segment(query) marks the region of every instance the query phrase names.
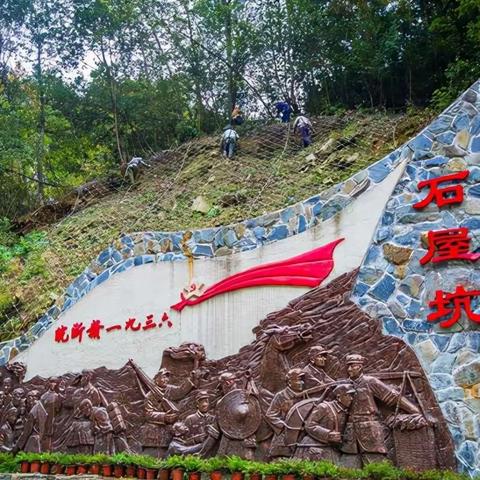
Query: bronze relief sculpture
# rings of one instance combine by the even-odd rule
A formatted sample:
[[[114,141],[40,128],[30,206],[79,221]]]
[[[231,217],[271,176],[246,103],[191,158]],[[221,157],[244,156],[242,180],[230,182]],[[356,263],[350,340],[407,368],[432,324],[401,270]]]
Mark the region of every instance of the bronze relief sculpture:
[[[421,468],[455,468],[454,447],[448,428],[421,367],[413,352],[399,339],[382,335],[378,323],[360,310],[348,298],[356,275],[352,273],[340,277],[324,288],[317,288],[291,302],[285,309],[271,314],[255,328],[256,339],[237,354],[218,360],[209,360],[202,346],[191,341],[165,350],[157,373],[152,379],[131,360],[120,370],[99,369],[47,379],[36,377],[24,383],[25,368],[18,364],[2,369],[0,400],[0,447],[2,451],[55,451],[111,454],[123,451],[142,453],[163,457],[173,454],[237,455],[250,459],[268,460],[285,457],[330,461],[347,466],[358,466],[387,458],[397,465]]]

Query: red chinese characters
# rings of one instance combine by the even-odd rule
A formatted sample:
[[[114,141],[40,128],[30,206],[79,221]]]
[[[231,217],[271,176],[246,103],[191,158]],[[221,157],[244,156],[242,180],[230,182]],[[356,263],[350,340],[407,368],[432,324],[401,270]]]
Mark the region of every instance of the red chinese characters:
[[[151,315],[147,315],[146,320],[147,318],[146,324],[142,327],[144,331],[145,330],[149,330],[156,327],[158,325],[154,322],[153,317],[153,315],[149,314]]]
[[[90,327],[86,331],[89,338],[99,340],[101,331],[104,327],[101,323],[101,321],[99,320],[93,320],[91,323]]]
[[[429,308],[436,309],[427,316],[428,321],[433,322],[445,317],[448,317],[439,323],[442,328],[449,328],[459,321],[463,310],[468,319],[476,323],[480,323],[480,315],[474,312],[471,304],[472,298],[480,295],[480,290],[472,290],[468,291],[462,286],[457,286],[454,293],[445,292],[438,290],[436,293],[435,299],[429,302]]]
[[[77,339],[78,337],[78,342],[81,343],[83,338],[83,333],[85,330],[85,326],[81,323],[74,323],[71,330],[71,340]]]
[[[126,321],[125,326],[125,330],[130,330],[135,332],[141,329],[142,325],[141,326],[141,322],[136,323],[138,324],[134,323],[137,322],[136,318],[130,318]]]
[[[60,343],[65,343],[69,341],[69,335],[65,332],[67,332],[67,327],[63,325],[62,325],[55,330],[55,342]]]
[[[412,206],[416,209],[421,209],[434,202],[440,207],[447,205],[463,203],[464,195],[463,186],[459,185],[450,185],[441,187],[440,185],[444,183],[458,181],[466,179],[469,175],[469,171],[465,170],[454,174],[439,177],[417,183],[420,191],[428,186],[429,192],[425,198]]]
[[[437,263],[452,260],[464,260],[475,261],[480,258],[480,254],[470,252],[470,240],[468,228],[461,228],[454,228],[443,230],[433,231],[429,231],[427,239],[428,243],[428,250],[425,256],[420,259],[420,264],[424,265],[429,262]]]
[[[100,340],[102,331],[109,333],[115,331],[124,331],[137,332],[142,330],[146,331],[158,327],[162,327],[165,323],[169,328],[173,328],[173,323],[165,311],[158,325],[154,320],[154,314],[147,314],[145,324],[134,318],[130,318],[125,322],[124,326],[117,324],[106,326],[98,319],[92,320],[87,330],[82,321],[73,324],[68,334],[68,326],[62,325],[55,330],[54,341],[58,343],[65,343],[77,339],[80,344],[82,342],[84,333],[92,340]]]

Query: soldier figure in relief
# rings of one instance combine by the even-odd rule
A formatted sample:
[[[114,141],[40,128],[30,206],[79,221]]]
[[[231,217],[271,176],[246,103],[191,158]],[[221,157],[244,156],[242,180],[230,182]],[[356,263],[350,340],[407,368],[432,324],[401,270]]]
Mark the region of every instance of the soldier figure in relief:
[[[333,391],[334,401],[324,401],[317,405],[309,416],[305,424],[305,430],[306,434],[297,446],[294,457],[311,460],[326,460],[334,463],[338,463],[340,459],[340,453],[338,449],[342,441],[349,410],[355,395],[355,390],[351,384],[340,384]]]
[[[420,415],[419,409],[395,388],[386,384],[377,378],[364,374],[363,370],[366,360],[362,355],[352,354],[346,356],[347,371],[356,393],[351,406],[345,433],[345,439],[341,448],[344,453],[360,455],[361,465],[373,462],[378,462],[386,459],[387,451],[385,443],[385,426],[381,418],[377,404],[377,400],[391,407],[398,408],[409,414]]]
[[[5,395],[5,399],[4,403],[5,407],[8,407],[12,399],[13,384],[13,380],[9,377],[6,377],[3,381],[2,388]]]
[[[184,423],[188,430],[188,435],[187,444],[192,445],[203,444],[208,436],[208,427],[215,424],[215,416],[207,412],[210,410],[209,392],[202,390],[197,393],[196,400],[197,411],[194,413],[186,417]]]
[[[288,413],[292,406],[302,399],[301,393],[304,388],[304,373],[302,369],[298,368],[294,368],[289,370],[286,376],[287,387],[276,393],[265,415],[266,419],[274,431],[274,435],[271,444],[269,452],[270,457],[290,456],[291,452],[291,448],[285,444],[285,420]]]
[[[74,380],[74,384],[79,384],[80,386],[74,391],[73,396],[73,403],[76,410],[82,401],[86,399],[90,400],[93,406],[100,406],[102,402],[101,401],[101,396],[99,391],[92,383],[93,376],[93,372],[88,370],[83,370],[80,376],[79,376]]]
[[[307,389],[329,383],[334,381],[324,370],[327,360],[327,355],[331,352],[324,347],[320,345],[309,348],[309,363],[304,368],[305,376],[304,380],[305,384],[304,387]]]
[[[146,420],[142,428],[142,450],[144,454],[161,457],[165,456],[172,437],[170,426],[174,424],[178,418],[178,411],[171,408],[175,406],[170,402],[183,399],[195,386],[190,378],[185,381],[181,386],[169,385],[170,372],[163,367],[154,377],[154,381],[159,391],[159,395],[152,391],[150,391],[146,394],[144,411]]]
[[[40,394],[39,390],[32,390],[27,393],[26,400],[26,411],[28,412],[24,422],[24,427],[22,433],[16,443],[15,450],[16,451],[22,450],[26,452],[40,453],[42,450],[42,438],[44,434],[48,415],[42,403],[39,402]]]
[[[92,454],[95,441],[93,430],[93,424],[91,414],[92,403],[89,399],[85,399],[80,402],[75,420],[73,421],[67,434],[66,444],[70,453]]]
[[[64,399],[62,395],[58,393],[59,379],[55,377],[50,377],[47,386],[47,391],[39,398],[47,414],[47,418],[44,427],[44,433],[42,437],[42,450],[47,451],[52,451],[52,441],[54,436],[55,418],[60,413]]]
[[[167,452],[167,456],[174,455],[186,455],[198,453],[201,450],[202,444],[189,445],[189,430],[184,422],[176,422],[172,427],[173,438],[168,448]]]
[[[17,420],[18,410],[14,406],[10,406],[4,414],[4,418],[3,423],[0,427],[0,451],[5,452],[9,452],[13,450],[15,443],[15,434],[14,430],[15,424]]]
[[[208,437],[204,442],[199,454],[203,456],[208,456],[214,453],[214,446],[219,442],[217,454],[221,456],[234,455],[247,459],[254,459],[256,447],[256,439],[255,434],[260,424],[261,418],[260,404],[247,390],[237,387],[237,382],[235,374],[231,372],[223,372],[219,378],[220,385],[223,396],[217,401],[215,423],[207,427]]]

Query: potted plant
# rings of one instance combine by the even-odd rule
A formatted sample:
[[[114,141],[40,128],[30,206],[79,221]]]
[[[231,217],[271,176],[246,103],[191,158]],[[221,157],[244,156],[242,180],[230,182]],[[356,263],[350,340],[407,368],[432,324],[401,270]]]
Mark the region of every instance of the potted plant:
[[[62,454],[63,453],[58,453],[56,454],[51,454],[53,455],[51,471],[52,474],[59,475],[64,473],[67,465],[73,461],[71,459],[72,455]]]
[[[146,455],[139,455],[136,457],[137,467],[137,477],[141,480],[146,478],[146,474],[148,466],[150,465],[151,459],[153,457],[150,457]]]
[[[204,467],[204,461],[200,457],[191,455],[184,456],[183,465],[185,470],[188,474],[190,480],[201,480],[201,472]]]
[[[21,452],[17,454],[15,458],[17,463],[20,463],[20,472],[23,473],[29,473],[30,471],[30,454],[29,454],[25,452]]]
[[[88,473],[94,475],[99,475],[100,473],[101,468],[100,466],[102,462],[103,458],[103,456],[98,454],[94,454],[94,455],[89,456],[89,460],[88,463],[89,465],[88,469]]]
[[[151,456],[145,455],[146,456],[142,456],[141,461],[142,465],[145,470],[145,478],[148,480],[155,480],[157,476],[158,473],[159,461],[155,458]]]
[[[170,469],[171,473],[171,480],[183,480],[184,473],[183,458],[177,455],[171,455],[166,461],[166,466]]]
[[[229,456],[226,460],[226,469],[230,472],[231,476],[231,480],[244,480],[244,471],[248,462],[241,458],[237,456]]]
[[[76,474],[79,475],[83,475],[88,473],[90,458],[90,456],[82,454],[77,454],[76,456],[75,454]]]
[[[43,474],[48,475],[50,472],[50,464],[52,456],[52,454],[48,453],[42,453],[39,458],[41,463],[40,464],[40,473]]]
[[[122,453],[117,453],[111,457],[112,462],[113,466],[113,474],[115,478],[120,478],[124,476],[124,474],[125,466],[129,464],[129,459],[128,454]]]
[[[124,453],[126,462],[125,467],[125,476],[131,478],[133,478],[137,476],[138,455],[125,454]]]
[[[75,455],[71,455],[65,454],[67,455],[62,456],[62,464],[64,461],[65,469],[65,475],[69,475],[70,476],[75,475],[77,466],[76,465],[76,460]]]
[[[274,462],[270,463],[263,464],[263,468],[264,480],[278,480],[278,474],[282,472],[281,471],[279,467],[278,462]]]
[[[317,477],[324,480],[337,477],[339,476],[340,471],[339,467],[327,461],[319,461],[314,463],[314,465],[312,473]]]
[[[315,480],[315,463],[311,461],[300,461],[299,463],[299,467],[298,471],[299,475],[304,479],[302,480]]]
[[[41,466],[40,458],[40,454],[36,454],[32,453],[30,457],[30,473],[39,473],[40,471],[40,464]]]
[[[204,461],[203,470],[204,472],[209,474],[210,480],[221,480],[225,469],[225,460],[221,458],[217,457],[213,457]]]
[[[170,471],[168,467],[167,462],[163,460],[159,462],[158,467],[159,468],[158,475],[158,480],[169,480],[170,478]]]
[[[263,467],[264,465],[262,462],[250,461],[246,463],[244,473],[249,476],[249,480],[262,480]]]
[[[112,457],[109,456],[104,454],[99,454],[99,463],[101,466],[101,475],[107,477],[111,477],[112,475]]]
[[[301,461],[298,459],[282,459],[277,462],[281,474],[282,480],[296,480],[297,475],[301,470]]]

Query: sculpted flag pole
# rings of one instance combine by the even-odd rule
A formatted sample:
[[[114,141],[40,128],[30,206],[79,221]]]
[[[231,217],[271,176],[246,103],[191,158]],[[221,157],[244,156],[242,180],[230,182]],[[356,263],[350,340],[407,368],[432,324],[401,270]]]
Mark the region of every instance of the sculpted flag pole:
[[[182,292],[180,302],[170,307],[175,310],[181,311],[188,306],[194,306],[220,294],[249,287],[258,286],[277,285],[317,287],[330,274],[334,266],[333,253],[337,245],[345,239],[341,238],[328,244],[289,259],[257,266],[225,278],[206,289],[204,293],[195,298],[187,298]]]

